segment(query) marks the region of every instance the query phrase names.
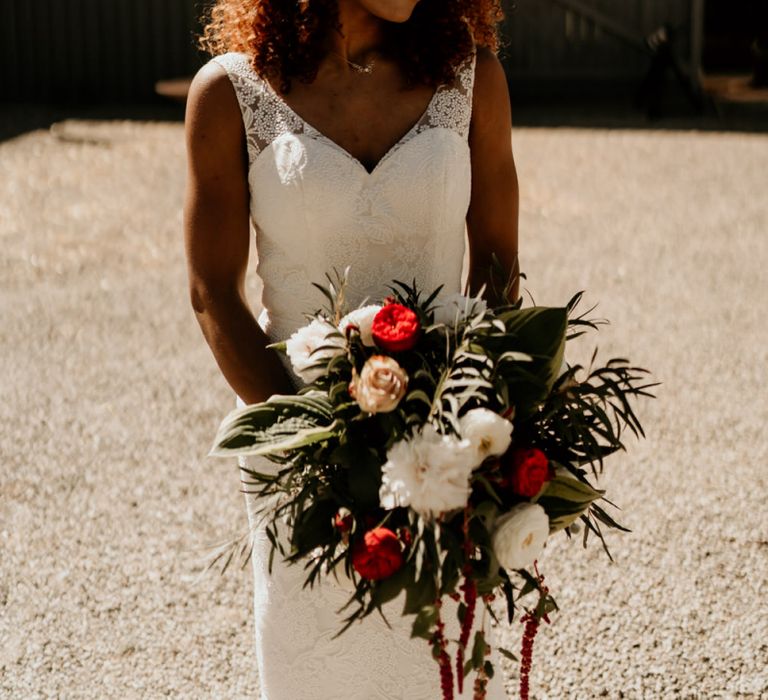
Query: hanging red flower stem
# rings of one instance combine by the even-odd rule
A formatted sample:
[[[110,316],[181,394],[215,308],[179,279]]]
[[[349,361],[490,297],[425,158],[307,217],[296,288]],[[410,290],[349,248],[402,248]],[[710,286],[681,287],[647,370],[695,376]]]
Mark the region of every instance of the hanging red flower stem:
[[[430,642],[432,646],[438,648],[438,660],[440,671],[441,685],[443,696],[443,700],[454,700],[453,690],[454,688],[453,679],[452,666],[450,657],[446,650],[448,643],[445,637],[445,626],[440,614],[441,601],[439,598],[435,604],[437,611],[436,629]]]
[[[476,607],[477,595],[477,587],[474,579],[467,576],[460,588],[464,594],[464,602],[466,607],[464,617],[462,623],[458,648],[456,658],[456,664],[457,682],[459,693],[463,693],[464,668],[465,652],[473,625]]]
[[[535,612],[528,612],[521,618],[521,622],[525,625],[521,648],[520,683],[520,700],[529,700],[529,691],[530,687],[529,678],[532,665],[532,660],[534,641],[539,628],[541,619],[549,622],[547,615],[545,614],[540,618]],[[539,604],[547,596],[549,589],[543,585],[544,577],[538,572],[537,562],[534,562],[534,568],[539,588]]]
[[[459,693],[463,693],[464,669],[465,652],[474,622],[477,597],[477,589],[476,582],[470,577],[472,569],[470,563],[473,550],[473,545],[469,536],[469,522],[471,515],[471,510],[468,506],[464,511],[463,531],[464,541],[464,552],[466,560],[464,571],[465,578],[460,588],[464,595],[465,613],[462,622],[456,660],[457,685]]]

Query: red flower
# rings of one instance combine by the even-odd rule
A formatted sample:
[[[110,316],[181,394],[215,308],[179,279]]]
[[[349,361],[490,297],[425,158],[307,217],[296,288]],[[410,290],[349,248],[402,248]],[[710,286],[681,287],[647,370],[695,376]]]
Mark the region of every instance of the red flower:
[[[516,449],[506,455],[503,464],[507,471],[504,480],[516,495],[528,498],[532,498],[538,494],[545,482],[551,479],[551,475],[548,458],[542,451],[536,448],[529,448],[525,449]]]
[[[352,513],[347,508],[340,508],[334,517],[333,521],[334,527],[342,533],[347,533],[351,531],[354,521]]]
[[[365,533],[363,539],[358,541],[352,552],[352,561],[354,569],[365,579],[376,580],[387,578],[397,572],[403,565],[403,556],[400,543],[395,533],[387,528],[379,527]]]
[[[418,340],[421,328],[416,313],[412,310],[400,304],[394,303],[389,303],[376,314],[372,323],[372,336],[377,345],[388,352],[400,352],[412,349]]]
[[[405,547],[409,547],[412,543],[412,535],[410,530],[405,527],[401,527],[398,531],[399,537]]]

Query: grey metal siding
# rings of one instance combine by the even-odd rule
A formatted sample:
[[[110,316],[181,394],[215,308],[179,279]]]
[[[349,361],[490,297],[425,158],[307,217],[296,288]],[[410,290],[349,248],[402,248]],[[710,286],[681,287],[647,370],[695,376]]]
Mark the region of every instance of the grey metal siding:
[[[156,80],[191,75],[202,62],[195,48],[199,11],[205,0],[0,0],[0,99],[45,101],[64,100],[136,100],[152,97]],[[695,6],[703,0],[504,0],[508,18],[504,29],[506,44],[503,56],[510,80],[545,81],[549,79],[581,80],[634,78],[647,70],[648,58],[638,46],[646,34],[665,22],[681,28],[680,51],[686,59],[697,51],[695,41],[689,46]],[[590,11],[608,21],[602,23],[589,18]]]
[[[700,21],[695,12],[698,0],[515,0],[504,3],[506,11],[504,61],[510,79],[614,79],[637,77],[648,69],[648,55],[643,46],[643,40],[651,32],[665,23],[678,29],[677,46],[683,61],[687,64],[696,48],[691,41],[697,30],[695,23]]]
[[[156,80],[186,75],[195,71],[200,62],[195,46],[198,12],[194,0],[0,0],[0,74],[2,97],[9,100],[130,100],[151,97]]]

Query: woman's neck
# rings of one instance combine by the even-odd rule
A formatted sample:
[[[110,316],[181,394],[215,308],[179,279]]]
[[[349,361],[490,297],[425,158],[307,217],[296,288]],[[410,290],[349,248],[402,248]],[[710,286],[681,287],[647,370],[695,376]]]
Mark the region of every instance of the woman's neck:
[[[371,54],[381,49],[383,33],[383,21],[366,10],[355,0],[339,0],[338,6],[340,31],[334,31],[329,38],[329,50],[347,61],[359,63],[368,60]]]

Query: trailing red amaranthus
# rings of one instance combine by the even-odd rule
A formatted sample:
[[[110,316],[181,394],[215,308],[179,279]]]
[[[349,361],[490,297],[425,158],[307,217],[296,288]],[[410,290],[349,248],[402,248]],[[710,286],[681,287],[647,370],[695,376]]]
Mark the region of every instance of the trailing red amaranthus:
[[[524,633],[522,642],[521,653],[520,682],[520,696],[521,700],[529,700],[529,676],[532,664],[532,657],[534,640],[540,624],[539,620],[533,613],[527,613],[521,620],[525,625]]]
[[[540,612],[543,603],[548,596],[549,590],[543,583],[544,578],[538,571],[537,563],[533,562],[538,585],[539,599],[537,607],[533,612],[529,611],[521,618],[521,622],[525,624],[521,648],[520,683],[520,700],[529,700],[529,678],[532,665],[532,660],[534,641],[542,619],[546,622],[550,622],[546,612]]]
[[[440,669],[441,686],[443,695],[443,700],[453,700],[454,696],[453,691],[454,687],[451,660],[447,650],[448,643],[445,637],[445,626],[440,614],[441,601],[439,599],[436,603],[437,613],[436,628],[431,640],[432,646],[437,649],[437,656]]]
[[[460,588],[464,594],[465,613],[462,622],[459,643],[456,658],[456,662],[457,684],[459,693],[463,693],[464,667],[465,653],[473,625],[474,621],[477,598],[477,589],[476,582],[471,577],[467,576]]]

